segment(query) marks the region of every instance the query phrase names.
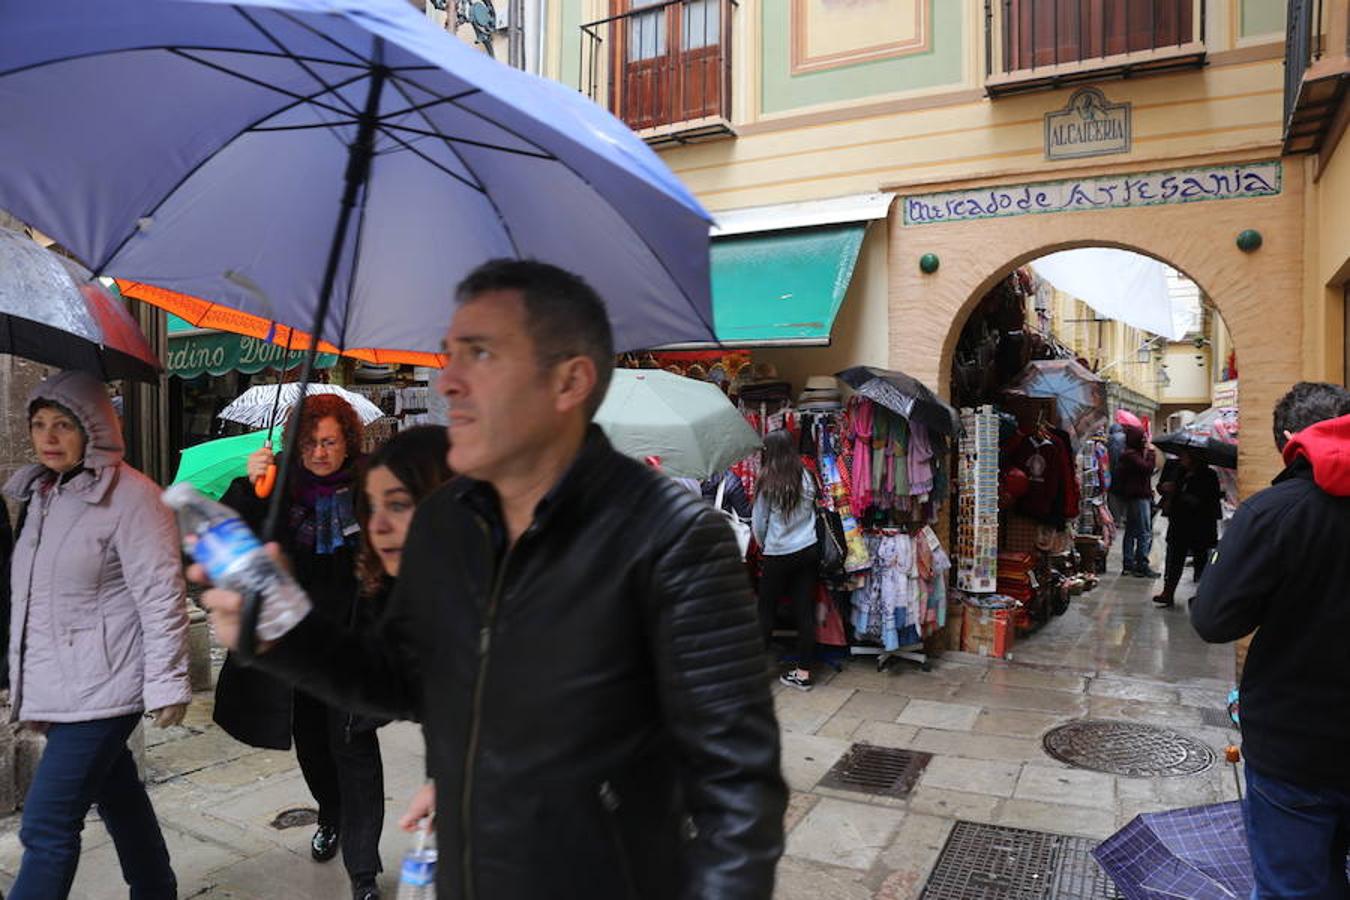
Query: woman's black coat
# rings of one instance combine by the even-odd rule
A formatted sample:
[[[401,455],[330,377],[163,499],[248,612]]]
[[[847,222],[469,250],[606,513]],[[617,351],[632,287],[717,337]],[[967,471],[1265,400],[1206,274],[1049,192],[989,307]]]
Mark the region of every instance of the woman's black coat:
[[[216,686],[213,720],[235,739],[254,747],[287,750],[291,747],[292,688],[255,668],[241,666],[228,654]],[[295,546],[284,533],[280,542],[290,561],[297,580],[314,603],[316,612],[345,625],[350,621],[356,600],[355,551],[360,536],[349,538],[346,546],[332,554],[320,556]],[[238,511],[246,523],[259,533],[266,517],[268,500],[258,499],[248,478],[240,477],[233,482],[220,502]]]

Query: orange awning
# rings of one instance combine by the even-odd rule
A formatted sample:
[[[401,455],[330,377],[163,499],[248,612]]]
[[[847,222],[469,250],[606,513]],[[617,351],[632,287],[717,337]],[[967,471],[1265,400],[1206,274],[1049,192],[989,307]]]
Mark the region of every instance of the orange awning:
[[[305,350],[311,346],[311,337],[307,333],[268,319],[214,303],[210,301],[139,282],[118,279],[116,283],[123,295],[135,298],[178,316],[198,328],[219,330],[264,340],[294,350]],[[445,356],[437,353],[376,348],[339,348],[326,341],[319,341],[319,352],[332,353],[370,363],[407,365],[440,368],[445,365]]]

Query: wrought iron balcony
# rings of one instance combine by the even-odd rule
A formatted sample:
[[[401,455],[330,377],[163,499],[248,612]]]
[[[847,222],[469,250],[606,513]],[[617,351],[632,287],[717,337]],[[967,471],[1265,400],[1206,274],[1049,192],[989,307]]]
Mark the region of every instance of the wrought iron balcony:
[[[1284,104],[1284,149],[1286,153],[1313,152],[1321,148],[1339,109],[1350,91],[1350,28],[1343,10],[1338,18],[1324,8],[1323,0],[1288,0]]]
[[[622,12],[581,26],[580,90],[612,111],[651,144],[686,142],[731,134],[731,52],[736,0],[618,0]]]
[[[987,77],[986,90],[992,96],[1056,88],[1083,82],[1200,67],[1204,64],[1204,0],[985,0]]]

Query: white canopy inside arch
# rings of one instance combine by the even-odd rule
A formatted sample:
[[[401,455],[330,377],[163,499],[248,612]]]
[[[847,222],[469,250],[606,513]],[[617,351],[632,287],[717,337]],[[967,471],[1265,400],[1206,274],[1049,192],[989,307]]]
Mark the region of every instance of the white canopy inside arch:
[[[1033,261],[1031,265],[1037,274],[1059,290],[1083,301],[1103,317],[1117,320],[1175,341],[1184,337],[1186,313],[1181,310],[1174,311],[1167,278],[1168,267],[1156,260],[1138,253],[1112,248],[1083,248],[1054,253]]]

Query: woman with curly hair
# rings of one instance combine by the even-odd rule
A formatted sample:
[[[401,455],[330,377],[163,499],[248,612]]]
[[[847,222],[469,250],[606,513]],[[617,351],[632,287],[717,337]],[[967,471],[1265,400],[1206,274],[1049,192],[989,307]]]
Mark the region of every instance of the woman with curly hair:
[[[287,750],[293,740],[299,766],[318,807],[318,827],[311,840],[311,857],[321,863],[335,858],[340,845],[356,899],[378,898],[374,877],[380,870],[378,840],[383,814],[382,774],[377,750],[345,741],[346,714],[253,668],[242,667],[228,656],[216,686],[215,721],[237,740],[255,747]],[[298,420],[293,411],[285,430],[286,460],[292,466],[279,539],[299,582],[313,601],[316,613],[345,624],[351,620],[358,591],[357,556],[362,542],[356,511],[356,474],[364,427],[356,411],[341,396],[322,394],[308,397]],[[265,521],[269,500],[257,497],[254,486],[275,460],[269,450],[259,450],[249,457],[246,476],[236,479],[221,499],[257,531]]]

